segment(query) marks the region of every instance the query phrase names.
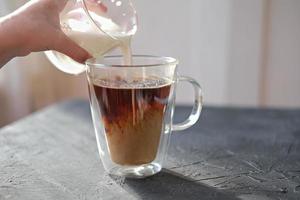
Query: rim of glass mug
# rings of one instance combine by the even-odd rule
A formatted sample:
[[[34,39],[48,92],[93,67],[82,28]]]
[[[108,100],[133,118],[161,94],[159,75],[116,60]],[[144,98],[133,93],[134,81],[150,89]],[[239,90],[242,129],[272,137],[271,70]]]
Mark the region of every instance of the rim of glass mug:
[[[129,68],[148,67],[146,68],[155,67],[160,67],[172,65],[177,65],[179,64],[179,60],[175,58],[171,57],[164,56],[144,55],[132,55],[132,58],[151,59],[153,62],[153,60],[157,61],[157,63],[147,64],[138,64],[134,63],[130,65],[122,64],[123,63],[117,64],[109,64],[104,62],[108,59],[119,59],[123,57],[122,55],[111,55],[109,56],[105,56],[101,58],[91,58],[87,60],[86,60],[85,64],[88,66],[105,67],[116,67]]]

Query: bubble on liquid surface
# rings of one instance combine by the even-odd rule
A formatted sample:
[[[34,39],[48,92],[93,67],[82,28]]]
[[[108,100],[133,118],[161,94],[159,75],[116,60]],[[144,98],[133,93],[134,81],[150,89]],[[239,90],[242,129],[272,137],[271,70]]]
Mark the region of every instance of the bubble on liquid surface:
[[[130,80],[126,80],[120,77],[116,77],[113,79],[96,79],[94,82],[94,84],[104,87],[113,88],[127,89],[144,88],[156,88],[165,86],[171,84],[171,81],[163,78],[150,77],[144,78],[134,78]]]

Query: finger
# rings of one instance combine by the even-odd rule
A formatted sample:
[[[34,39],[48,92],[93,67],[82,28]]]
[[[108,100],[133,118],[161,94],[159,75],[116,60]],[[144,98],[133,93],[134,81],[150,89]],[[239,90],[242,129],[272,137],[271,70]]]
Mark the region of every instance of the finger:
[[[59,38],[55,43],[55,45],[54,50],[55,50],[64,54],[70,57],[76,61],[82,63],[83,63],[88,59],[92,57],[89,53],[78,45],[63,33],[60,33],[58,38]]]

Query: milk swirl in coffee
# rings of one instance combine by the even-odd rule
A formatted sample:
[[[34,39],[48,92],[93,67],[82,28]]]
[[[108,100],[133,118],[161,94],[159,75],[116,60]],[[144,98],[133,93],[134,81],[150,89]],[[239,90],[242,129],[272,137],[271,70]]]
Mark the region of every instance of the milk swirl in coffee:
[[[141,80],[137,79],[129,82],[123,79],[117,78],[113,80],[107,79],[98,79],[94,80],[94,89],[100,110],[102,122],[104,126],[108,145],[112,161],[121,165],[139,165],[152,162],[156,156],[159,144],[163,123],[163,118],[170,94],[171,84],[169,81],[159,78],[150,78]]]

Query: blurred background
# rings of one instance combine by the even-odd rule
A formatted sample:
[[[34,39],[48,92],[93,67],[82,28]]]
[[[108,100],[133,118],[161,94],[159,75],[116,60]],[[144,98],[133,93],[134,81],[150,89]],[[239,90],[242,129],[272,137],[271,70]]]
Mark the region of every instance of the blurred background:
[[[185,1],[173,0],[155,1],[143,0],[133,0],[139,15],[139,30],[133,41],[133,51],[137,54],[147,54],[177,57],[180,61],[180,73],[194,77],[201,83],[204,91],[206,105],[230,106],[265,107],[292,108],[300,107],[300,0],[189,0]],[[0,70],[0,127],[12,122],[48,105],[61,101],[74,98],[87,98],[87,86],[85,76],[72,76],[64,74],[52,66],[42,53],[35,53],[23,58],[17,58],[13,60]],[[0,17],[14,10],[27,1],[21,0],[0,0]],[[188,85],[181,85],[178,90],[177,104],[190,104],[193,98],[192,91]]]

